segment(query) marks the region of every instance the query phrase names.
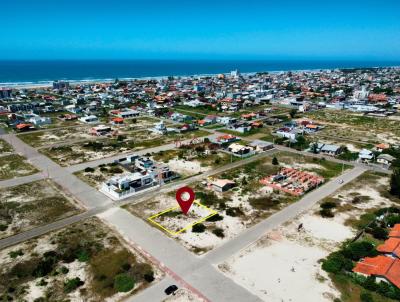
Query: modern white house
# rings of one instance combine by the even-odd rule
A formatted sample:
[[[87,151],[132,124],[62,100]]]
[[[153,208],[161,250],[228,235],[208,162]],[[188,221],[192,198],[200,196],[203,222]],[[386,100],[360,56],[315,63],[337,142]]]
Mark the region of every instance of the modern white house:
[[[138,172],[128,173],[121,175],[117,175],[112,177],[107,181],[102,184],[100,191],[108,196],[114,200],[120,200],[129,197],[133,195],[137,192],[151,187],[157,184],[157,177],[154,173],[150,173],[146,172],[145,174]]]
[[[155,186],[163,184],[179,177],[180,175],[170,170],[168,166],[158,165],[149,158],[135,155],[132,155],[121,159],[115,162],[121,164],[128,172],[113,176],[102,184],[100,191],[114,200],[119,200],[130,197],[143,190],[149,189]]]

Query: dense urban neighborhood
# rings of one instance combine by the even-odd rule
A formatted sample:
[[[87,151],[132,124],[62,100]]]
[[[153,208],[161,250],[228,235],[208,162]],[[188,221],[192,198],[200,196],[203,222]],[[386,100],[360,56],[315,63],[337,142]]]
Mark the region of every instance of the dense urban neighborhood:
[[[392,302],[400,299],[400,68],[390,67],[250,73],[231,72],[214,75],[127,79],[100,82],[56,80],[50,85],[0,87],[0,301],[279,301]],[[177,205],[176,190],[188,186],[195,192],[195,201],[186,216]]]

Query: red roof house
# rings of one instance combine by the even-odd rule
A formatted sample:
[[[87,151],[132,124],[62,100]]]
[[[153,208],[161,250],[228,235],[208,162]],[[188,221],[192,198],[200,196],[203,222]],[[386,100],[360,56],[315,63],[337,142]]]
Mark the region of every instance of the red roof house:
[[[387,240],[382,244],[377,247],[377,250],[382,253],[389,253],[395,255],[396,257],[400,257],[400,238],[390,238]]]
[[[397,225],[394,225],[391,229],[389,233],[389,237],[395,237],[400,238],[400,224],[395,224]]]

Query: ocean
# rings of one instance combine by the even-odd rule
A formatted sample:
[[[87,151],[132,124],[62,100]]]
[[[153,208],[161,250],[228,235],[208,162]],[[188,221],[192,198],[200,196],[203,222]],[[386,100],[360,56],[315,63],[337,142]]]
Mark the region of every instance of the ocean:
[[[258,61],[242,60],[132,60],[56,60],[36,61],[32,60],[16,61],[0,61],[0,87],[4,86],[38,84],[46,84],[55,80],[84,81],[100,81],[113,80],[117,78],[122,79],[127,79],[149,77],[181,76],[226,73],[236,69],[244,73],[271,71],[306,70],[363,67],[375,67],[400,66],[400,62],[378,61],[348,61],[331,60],[327,61],[281,60]]]

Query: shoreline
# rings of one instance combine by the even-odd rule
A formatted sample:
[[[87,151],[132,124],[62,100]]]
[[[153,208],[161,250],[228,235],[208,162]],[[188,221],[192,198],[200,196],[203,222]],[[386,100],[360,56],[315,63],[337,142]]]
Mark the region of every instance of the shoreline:
[[[264,72],[274,74],[289,72],[301,73],[304,72],[324,72],[333,70],[344,69],[359,69],[382,68],[389,68],[400,69],[400,65],[394,65],[392,66],[381,66],[361,67],[357,66],[349,67],[322,68],[302,69],[278,70],[243,72],[240,74],[247,76],[253,75]],[[31,82],[28,81],[24,82],[4,82],[0,83],[0,88],[21,89],[34,89],[47,88],[52,87],[53,81],[47,81],[43,81]],[[73,86],[89,84],[103,84],[112,83],[117,79],[115,78],[83,79],[55,79],[57,80],[69,82],[70,85]],[[171,76],[171,75],[162,75],[164,76],[147,76],[139,77],[117,78],[118,80],[123,81],[146,80],[159,80],[166,79]],[[230,73],[212,73],[208,74],[194,74],[176,75],[172,75],[172,76],[176,78],[187,78],[212,77],[222,74],[226,76],[230,76]]]

